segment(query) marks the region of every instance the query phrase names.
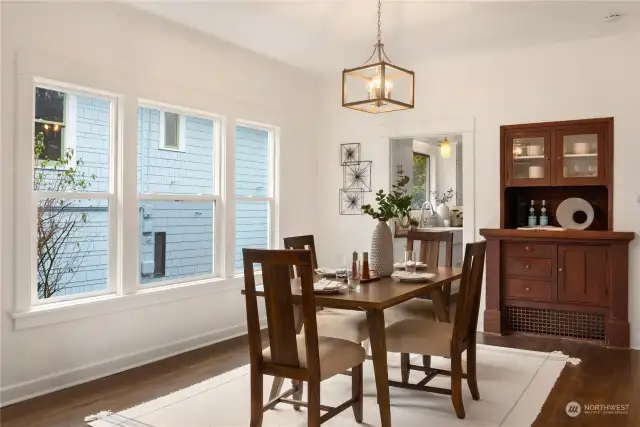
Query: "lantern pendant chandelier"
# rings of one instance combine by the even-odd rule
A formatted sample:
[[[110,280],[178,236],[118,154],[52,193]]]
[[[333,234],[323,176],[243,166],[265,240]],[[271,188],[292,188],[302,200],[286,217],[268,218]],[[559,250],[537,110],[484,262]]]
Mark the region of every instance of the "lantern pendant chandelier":
[[[342,76],[342,106],[361,111],[376,113],[389,112],[414,108],[414,72],[400,67],[392,63],[386,54],[381,38],[381,1],[378,0],[378,21],[377,42],[374,46],[374,50],[372,54],[363,65],[349,69],[344,69]]]

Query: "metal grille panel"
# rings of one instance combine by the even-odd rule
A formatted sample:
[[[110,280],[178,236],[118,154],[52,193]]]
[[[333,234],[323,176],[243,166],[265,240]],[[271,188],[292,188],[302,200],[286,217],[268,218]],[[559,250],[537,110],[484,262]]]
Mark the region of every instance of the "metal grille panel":
[[[524,332],[545,335],[559,336],[593,340],[605,341],[605,322],[604,315],[597,313],[576,312],[546,309],[523,307],[505,306],[507,329],[516,332]]]

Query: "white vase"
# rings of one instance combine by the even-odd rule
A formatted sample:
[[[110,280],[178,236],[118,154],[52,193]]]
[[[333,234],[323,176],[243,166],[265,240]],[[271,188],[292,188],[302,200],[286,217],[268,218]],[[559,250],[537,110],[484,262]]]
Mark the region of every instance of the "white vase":
[[[441,226],[444,225],[444,221],[449,221],[450,219],[450,210],[447,204],[445,203],[441,203],[443,204],[438,205],[436,209],[439,218],[439,222]]]
[[[378,223],[373,231],[370,255],[370,268],[376,272],[379,277],[389,277],[393,272],[393,238],[391,230],[385,221],[378,221]]]

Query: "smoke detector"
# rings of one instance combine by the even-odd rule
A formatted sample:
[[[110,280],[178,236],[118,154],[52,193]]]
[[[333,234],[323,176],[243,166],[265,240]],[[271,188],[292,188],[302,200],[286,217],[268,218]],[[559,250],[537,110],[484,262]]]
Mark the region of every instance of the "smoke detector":
[[[609,23],[613,23],[617,22],[621,19],[622,15],[617,13],[613,13],[606,16],[605,15],[604,22]]]

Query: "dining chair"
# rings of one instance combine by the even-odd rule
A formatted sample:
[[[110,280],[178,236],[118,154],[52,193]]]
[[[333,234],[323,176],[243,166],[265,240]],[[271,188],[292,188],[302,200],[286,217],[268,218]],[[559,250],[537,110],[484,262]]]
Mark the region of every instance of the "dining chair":
[[[453,232],[431,232],[409,231],[407,237],[407,251],[414,251],[416,241],[420,241],[420,251],[418,260],[426,264],[428,269],[438,266],[441,243],[445,243],[444,267],[452,267],[452,261],[453,237]],[[409,318],[435,319],[432,301],[427,297],[421,298],[415,298],[390,308],[388,317],[394,321],[403,320]],[[451,300],[451,284],[443,285],[444,302],[448,313]]]
[[[356,422],[362,422],[363,410],[363,398],[362,365],[365,359],[365,349],[360,345],[344,339],[318,336],[313,283],[312,253],[308,250],[267,250],[243,248],[246,310],[249,336],[251,397],[251,427],[262,426],[263,412],[281,403],[293,404],[296,410],[301,406],[308,408],[308,426],[316,427],[352,406]],[[352,397],[335,408],[320,404],[320,383],[324,380],[352,368]],[[269,342],[269,347],[263,350],[253,263],[261,265]],[[300,275],[304,335],[296,335],[290,272],[290,266],[295,266]],[[263,405],[263,375],[268,375],[292,379],[293,387]],[[308,402],[302,402],[302,382],[308,382]],[[320,411],[327,411],[323,416]]]
[[[319,335],[344,339],[357,343],[365,342],[369,337],[369,334],[366,313],[362,311],[331,309],[325,309],[318,311],[317,323]],[[314,236],[312,235],[302,235],[302,236],[283,237],[284,249],[307,249],[311,252],[313,269],[318,268]],[[291,266],[290,273],[292,278],[298,278],[297,270]]]
[[[458,303],[453,323],[441,322],[416,318],[403,320],[392,324],[386,328],[386,336],[387,348],[389,352],[401,353],[401,382],[389,381],[390,386],[394,386],[417,390],[450,395],[457,417],[461,419],[465,417],[461,386],[462,378],[466,378],[473,400],[480,400],[476,371],[476,332],[480,301],[486,248],[486,241],[479,242],[467,244],[465,254],[460,284]],[[441,356],[451,359],[451,371],[412,365],[408,356],[413,353],[428,356]],[[426,385],[437,375],[451,376],[451,389],[445,389]],[[414,385],[409,383],[410,370],[422,371],[427,375]],[[467,354],[467,374],[462,373],[462,354],[465,350]]]

